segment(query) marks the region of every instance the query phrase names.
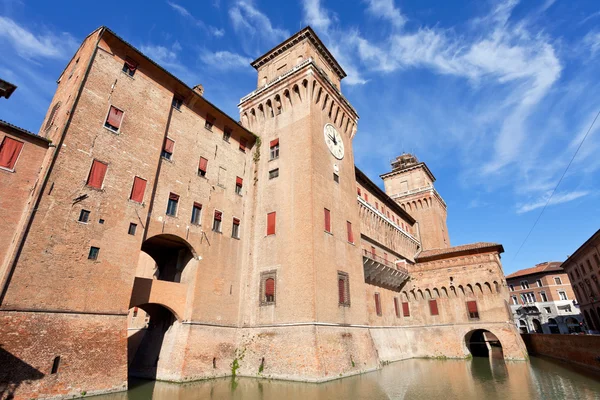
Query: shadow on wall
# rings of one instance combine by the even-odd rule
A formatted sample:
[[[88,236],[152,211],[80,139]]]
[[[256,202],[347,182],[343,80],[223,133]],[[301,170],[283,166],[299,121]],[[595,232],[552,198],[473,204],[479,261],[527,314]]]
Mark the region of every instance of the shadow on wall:
[[[46,376],[41,372],[4,349],[3,349],[0,343],[0,399],[13,399],[16,391],[21,384],[40,379]]]

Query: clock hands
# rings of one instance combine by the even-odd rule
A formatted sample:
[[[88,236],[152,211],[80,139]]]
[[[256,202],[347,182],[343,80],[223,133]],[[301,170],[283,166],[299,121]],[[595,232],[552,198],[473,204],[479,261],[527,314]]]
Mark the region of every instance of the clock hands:
[[[333,137],[331,134],[328,134],[328,137],[333,141],[334,145],[337,145],[337,141],[334,135]]]

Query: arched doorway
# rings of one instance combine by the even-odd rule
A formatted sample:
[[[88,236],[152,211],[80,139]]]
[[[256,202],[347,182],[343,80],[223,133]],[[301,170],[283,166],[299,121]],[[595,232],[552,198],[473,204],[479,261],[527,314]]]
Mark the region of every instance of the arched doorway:
[[[568,332],[571,333],[579,333],[583,331],[579,322],[576,318],[572,317],[568,317],[565,321],[567,326]]]
[[[529,331],[527,327],[526,321],[522,320],[519,320],[519,330],[521,334],[525,334],[529,333]]]
[[[187,282],[191,272],[188,266],[192,260],[197,260],[198,256],[193,248],[186,240],[175,235],[167,234],[160,234],[147,239],[142,244],[141,249],[143,253],[140,258],[140,262],[137,275],[149,278],[152,277],[159,280],[174,282]],[[147,256],[150,256],[152,260],[149,260]]]
[[[542,325],[538,319],[533,319],[533,326],[536,333],[543,333]]]
[[[465,343],[470,352],[473,357],[482,357],[503,358],[502,346],[499,340],[494,334],[487,330],[482,329],[479,329],[468,332],[465,336]]]
[[[560,333],[557,321],[553,318],[549,318],[548,321],[548,327],[550,331],[551,334],[558,334]]]

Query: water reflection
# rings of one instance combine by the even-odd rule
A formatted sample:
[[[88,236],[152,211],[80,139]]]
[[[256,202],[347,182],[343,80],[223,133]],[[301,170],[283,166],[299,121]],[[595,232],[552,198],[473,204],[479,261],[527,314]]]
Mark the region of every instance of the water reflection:
[[[199,399],[307,400],[312,399],[326,400],[341,399],[407,399],[424,400],[445,399],[595,399],[600,398],[600,383],[597,376],[575,371],[570,366],[544,359],[532,358],[531,362],[505,362],[501,360],[476,357],[472,360],[432,360],[416,359],[397,362],[371,373],[320,384],[239,378],[233,383],[231,377],[183,384],[174,384],[162,382],[138,381],[131,382],[129,392],[97,397],[98,400]]]

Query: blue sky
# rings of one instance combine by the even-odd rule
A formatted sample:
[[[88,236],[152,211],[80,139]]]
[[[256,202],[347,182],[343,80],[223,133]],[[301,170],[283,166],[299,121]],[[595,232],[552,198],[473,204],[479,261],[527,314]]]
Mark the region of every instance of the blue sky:
[[[305,0],[289,1],[229,0],[111,1],[96,2],[0,0],[0,77],[19,86],[10,100],[0,99],[0,118],[37,132],[56,86],[56,79],[83,38],[100,25],[106,25],[190,85],[204,84],[207,98],[236,118],[238,100],[256,87],[256,75],[249,62],[309,23],[349,74],[341,88],[361,116],[354,145],[356,164],[379,184],[379,174],[389,171],[389,161],[404,151],[412,152],[428,164],[437,179],[436,187],[447,203],[449,227],[452,245],[481,241],[501,242],[504,246],[503,264],[507,273],[548,260],[563,260],[600,227],[600,123],[596,124],[524,248],[514,256],[600,107],[600,3],[595,0],[472,0],[450,1],[426,0]]]

